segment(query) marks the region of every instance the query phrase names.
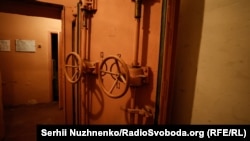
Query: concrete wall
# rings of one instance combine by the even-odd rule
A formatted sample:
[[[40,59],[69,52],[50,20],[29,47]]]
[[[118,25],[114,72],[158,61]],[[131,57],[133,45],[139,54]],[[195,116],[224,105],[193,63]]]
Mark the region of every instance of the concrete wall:
[[[1,29],[0,34],[0,39],[10,41],[10,51],[1,51],[0,54],[1,64],[0,68],[2,72],[3,88],[3,100],[5,106],[12,106],[22,104],[27,104],[48,102],[52,100],[51,87],[51,53],[50,34],[51,32],[58,33],[61,31],[61,21],[57,19],[53,19],[47,18],[4,13],[0,13],[0,17],[2,22],[0,24]],[[31,40],[35,40],[35,52],[17,52],[15,46],[15,39]]]
[[[181,2],[178,33],[177,46],[177,63],[175,85],[175,106],[173,116],[173,123],[180,123],[203,124],[250,124],[250,106],[249,102],[250,98],[250,76],[249,72],[250,68],[250,62],[249,58],[250,50],[249,45],[250,27],[250,21],[249,8],[250,2],[246,0],[196,0],[188,1],[182,0]]]
[[[191,1],[181,0],[180,3],[179,15],[178,19],[176,43],[176,64],[174,70],[175,75],[173,79],[174,79],[173,83],[173,102],[172,100],[173,105],[172,114],[171,123],[190,123],[192,113],[194,94],[196,82],[197,64],[199,57],[200,42],[201,38],[204,7],[204,0],[193,0]]]
[[[192,124],[206,123],[209,124],[250,124],[250,86],[249,88],[250,80],[250,56],[249,58],[250,50],[249,44],[250,30],[250,18],[249,11],[250,1],[246,0],[216,0],[212,1],[208,0],[205,3],[204,20],[201,43],[200,55],[199,59],[197,76],[193,111],[192,116]]]

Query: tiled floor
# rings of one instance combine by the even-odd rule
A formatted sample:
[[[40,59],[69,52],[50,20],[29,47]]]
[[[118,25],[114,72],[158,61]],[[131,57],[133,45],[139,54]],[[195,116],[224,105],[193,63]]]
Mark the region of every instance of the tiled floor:
[[[63,110],[60,110],[57,102],[52,102],[54,103],[40,104],[28,105],[15,107],[13,108],[8,108],[4,110],[4,115],[6,129],[5,127],[5,136],[4,141],[36,141],[36,125],[39,124],[63,124],[64,122],[64,117]]]

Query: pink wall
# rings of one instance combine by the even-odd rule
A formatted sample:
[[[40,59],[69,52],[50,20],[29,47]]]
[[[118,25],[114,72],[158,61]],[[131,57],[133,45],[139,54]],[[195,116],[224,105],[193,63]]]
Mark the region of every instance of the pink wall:
[[[52,100],[51,93],[51,66],[51,55],[50,36],[50,32],[60,32],[61,28],[61,20],[38,17],[20,15],[14,14],[0,13],[0,17],[2,22],[0,24],[1,30],[0,39],[10,41],[10,47],[11,51],[0,51],[0,59],[2,60],[0,66],[2,72],[3,78],[3,98],[5,106],[10,106],[22,104],[28,104],[37,103],[48,102]],[[15,39],[31,40],[35,40],[35,52],[16,52],[15,47]],[[39,44],[42,48],[37,48]]]

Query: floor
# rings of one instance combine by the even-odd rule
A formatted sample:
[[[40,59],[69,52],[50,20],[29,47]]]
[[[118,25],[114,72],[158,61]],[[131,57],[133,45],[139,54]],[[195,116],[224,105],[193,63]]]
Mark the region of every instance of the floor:
[[[36,141],[36,125],[39,124],[63,124],[64,122],[64,117],[63,110],[60,110],[57,102],[51,102],[53,103],[39,104],[27,105],[9,108],[5,108],[4,111],[5,127],[6,125],[5,132],[5,137],[3,141]]]

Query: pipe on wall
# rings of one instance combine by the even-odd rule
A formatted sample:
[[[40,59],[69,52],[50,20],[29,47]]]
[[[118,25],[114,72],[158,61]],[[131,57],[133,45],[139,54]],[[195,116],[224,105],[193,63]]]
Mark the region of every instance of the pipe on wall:
[[[77,51],[76,49],[77,53],[80,53],[81,39],[81,26],[80,28],[81,24],[81,11],[82,1],[80,0],[77,5]]]
[[[77,83],[77,84],[73,86],[73,103],[72,101],[73,107],[73,123],[76,124],[80,124],[81,114],[80,110],[81,96],[80,91],[81,93],[81,88],[79,83]],[[79,1],[77,4],[77,8],[76,21],[76,40],[74,40],[76,43],[75,51],[78,53],[82,52],[81,51],[80,48],[81,50],[81,19],[82,21],[81,16],[81,11],[82,1],[80,0]]]

